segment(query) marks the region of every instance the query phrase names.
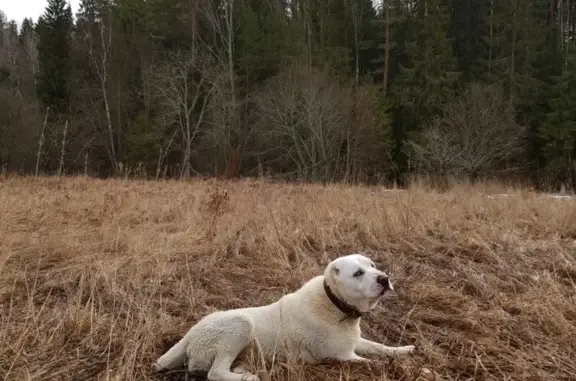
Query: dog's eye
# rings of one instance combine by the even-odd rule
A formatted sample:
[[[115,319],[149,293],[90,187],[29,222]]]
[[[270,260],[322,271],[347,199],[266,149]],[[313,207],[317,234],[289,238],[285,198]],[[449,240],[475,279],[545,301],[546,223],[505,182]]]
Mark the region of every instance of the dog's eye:
[[[375,268],[375,264],[373,263],[370,264],[372,268]]]
[[[359,277],[363,275],[364,273],[364,271],[360,269],[356,271],[353,275],[355,277]]]

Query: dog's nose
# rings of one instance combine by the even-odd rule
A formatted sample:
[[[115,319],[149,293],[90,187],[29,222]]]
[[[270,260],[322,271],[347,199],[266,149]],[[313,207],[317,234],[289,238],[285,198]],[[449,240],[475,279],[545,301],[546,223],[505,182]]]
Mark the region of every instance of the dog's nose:
[[[377,278],[377,282],[386,289],[387,289],[390,287],[389,278],[386,276],[382,275],[378,275]]]

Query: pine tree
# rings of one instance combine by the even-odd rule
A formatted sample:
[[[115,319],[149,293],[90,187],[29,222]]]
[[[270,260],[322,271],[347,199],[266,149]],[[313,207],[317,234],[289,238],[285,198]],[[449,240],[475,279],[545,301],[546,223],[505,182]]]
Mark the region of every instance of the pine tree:
[[[428,120],[442,109],[443,104],[452,99],[459,75],[456,67],[457,63],[452,51],[450,41],[447,37],[447,31],[449,15],[449,7],[445,0],[421,0],[418,4],[418,13],[415,19],[411,21],[412,38],[406,42],[406,53],[408,57],[408,64],[401,66],[400,72],[394,83],[395,104],[413,109],[412,117],[417,126],[421,120]]]
[[[21,73],[19,72],[20,58],[20,45],[18,39],[18,26],[14,20],[10,20],[2,26],[0,25],[2,35],[0,35],[1,42],[0,45],[0,81],[6,80],[10,82],[10,83],[19,98],[21,95]]]
[[[72,25],[72,14],[70,6],[63,0],[48,0],[48,4],[45,12],[39,19],[37,27],[39,38],[38,49],[39,69],[37,85],[37,96],[45,107],[50,107],[54,112],[61,113],[68,111],[70,98],[69,80],[70,72],[70,44]]]
[[[34,33],[35,33],[33,20],[30,18],[24,18],[21,28],[19,37],[21,42],[25,41],[27,37]]]
[[[329,67],[335,72],[341,73],[346,72],[348,53],[345,40],[343,38],[343,30],[349,27],[345,23],[345,10],[343,0],[330,0],[326,1],[316,0],[298,0],[289,3],[289,19],[288,28],[291,42],[295,52],[295,58],[298,62],[318,67]]]
[[[96,0],[81,0],[79,10],[77,14],[78,24],[82,21],[91,23],[95,22],[98,14],[99,2]]]
[[[316,39],[318,46],[318,63],[326,64],[332,67],[335,73],[342,77],[350,75],[351,71],[349,58],[351,57],[350,43],[352,34],[353,24],[351,13],[345,0],[326,0],[318,4],[318,18],[316,22]]]
[[[519,105],[525,102],[525,97],[530,97],[536,84],[533,74],[533,64],[536,57],[537,46],[543,33],[542,28],[534,28],[535,21],[533,13],[534,3],[530,0],[512,0],[510,1],[493,1],[490,11],[489,22],[490,33],[487,37],[487,41],[489,52],[486,64],[487,70],[486,79],[491,83],[496,83],[502,85],[514,104]]]
[[[374,49],[375,53],[370,61],[370,70],[376,82],[382,84],[382,93],[385,98],[390,85],[397,78],[401,71],[401,67],[409,64],[409,58],[406,52],[406,42],[410,35],[413,20],[409,11],[401,0],[385,1],[377,16],[372,22],[375,37],[374,41],[365,41],[364,44],[367,49]]]
[[[253,85],[260,83],[278,72],[279,67],[285,57],[294,52],[290,45],[286,31],[287,19],[284,11],[278,3],[260,0],[248,0],[240,10],[239,19],[239,28],[236,40],[235,60],[237,64],[238,74],[246,80],[248,84]]]
[[[417,5],[416,14],[414,18],[408,21],[411,34],[405,43],[408,62],[404,65],[400,64],[400,73],[394,80],[391,87],[393,125],[392,132],[396,147],[395,152],[396,162],[401,171],[405,167],[407,158],[403,152],[403,146],[404,140],[417,131],[421,125],[440,113],[444,105],[453,98],[458,84],[459,74],[457,70],[457,62],[452,52],[451,43],[447,36],[450,14],[450,7],[446,0],[420,0]]]
[[[548,103],[548,105],[551,111],[547,114],[546,119],[540,129],[539,135],[544,144],[543,151],[546,159],[549,164],[549,169],[557,174],[561,181],[566,180],[570,181],[572,186],[576,186],[576,56],[572,56],[567,61],[567,65],[562,75],[556,78],[555,84],[552,88],[552,96]]]
[[[489,35],[490,31],[488,21],[491,4],[491,0],[452,0],[452,8],[451,23],[449,31],[449,36],[452,40],[452,46],[454,54],[458,62],[458,70],[462,73],[461,80],[465,82],[477,81],[484,78],[486,71],[486,63],[489,52],[489,48],[485,37]]]
[[[346,24],[349,25],[346,36],[346,41],[349,53],[349,59],[350,73],[356,81],[360,77],[369,76],[373,75],[374,69],[374,64],[380,55],[380,49],[375,42],[379,40],[379,32],[377,22],[379,18],[371,0],[348,0],[347,5],[347,19]]]
[[[18,26],[15,20],[10,20],[7,25],[5,32],[10,37],[8,37],[10,41],[15,41],[18,35]]]
[[[9,35],[9,31],[7,28],[7,19],[5,14],[0,9],[0,85],[3,85],[4,83],[9,81],[11,73],[10,68],[9,61],[6,52],[9,48],[8,43]]]
[[[559,8],[555,6],[554,0],[534,0],[532,6],[531,40],[534,52],[534,57],[532,61],[532,75],[533,86],[524,92],[519,109],[519,119],[530,127],[528,137],[530,145],[527,154],[533,169],[545,164],[545,158],[539,132],[549,113],[551,104],[549,101],[553,96],[556,79],[562,75],[562,65],[564,61],[562,50],[560,25],[558,21]]]

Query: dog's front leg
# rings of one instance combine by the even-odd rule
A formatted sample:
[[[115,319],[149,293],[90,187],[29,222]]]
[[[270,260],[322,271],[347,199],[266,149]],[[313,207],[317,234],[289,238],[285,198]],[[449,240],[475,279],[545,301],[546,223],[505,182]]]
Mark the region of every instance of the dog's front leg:
[[[397,347],[391,347],[375,342],[362,338],[360,338],[356,344],[355,350],[358,354],[363,355],[375,355],[398,356],[402,356],[407,355],[413,353],[415,348],[413,345]]]

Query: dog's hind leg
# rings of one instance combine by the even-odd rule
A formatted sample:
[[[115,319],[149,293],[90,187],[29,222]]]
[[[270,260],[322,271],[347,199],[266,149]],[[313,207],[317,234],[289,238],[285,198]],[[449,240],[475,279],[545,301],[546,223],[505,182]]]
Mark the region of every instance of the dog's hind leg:
[[[243,376],[243,380],[252,381],[256,381],[260,379],[255,375],[249,371],[242,365],[237,365],[239,366],[235,366],[232,370],[233,373],[239,374]]]
[[[253,374],[237,367],[232,371],[230,371],[231,366],[237,355],[238,354],[222,353],[216,357],[208,375],[207,379],[211,381],[259,381],[259,378]]]
[[[233,373],[251,376],[254,376],[254,374],[247,370],[244,365],[240,364],[240,365],[235,366],[232,370]]]
[[[252,322],[248,318],[241,316],[232,316],[224,319],[219,322],[219,328],[218,332],[210,332],[219,343],[216,344],[217,350],[214,360],[208,373],[208,380],[213,381],[259,381],[258,377],[250,373],[235,373],[231,371],[231,367],[234,361],[237,357],[250,343],[253,339],[254,335],[254,330]]]
[[[177,343],[172,347],[153,364],[156,371],[169,370],[177,367],[181,365],[184,365],[186,356],[187,337],[184,337]]]

